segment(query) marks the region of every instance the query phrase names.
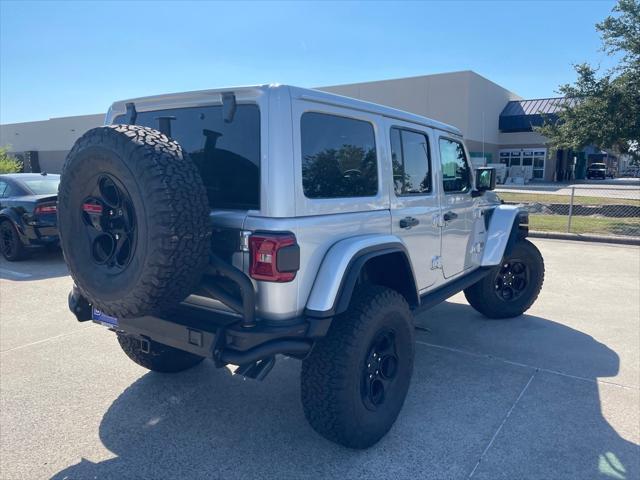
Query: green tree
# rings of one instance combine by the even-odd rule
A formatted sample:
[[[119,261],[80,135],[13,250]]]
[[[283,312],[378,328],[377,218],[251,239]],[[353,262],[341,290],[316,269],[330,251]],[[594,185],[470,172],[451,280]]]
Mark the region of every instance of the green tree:
[[[21,171],[22,167],[22,163],[17,159],[10,154],[8,145],[0,148],[0,174],[11,173],[16,173]]]
[[[563,106],[555,122],[545,121],[544,125],[535,130],[548,138],[550,147],[579,150],[591,144],[599,148],[607,148],[622,153],[629,153],[636,157],[640,156],[637,145],[640,138],[640,2],[636,0],[619,0],[609,17],[596,25],[596,30],[600,32],[603,43],[603,50],[608,54],[617,58],[619,64],[600,75],[597,68],[585,63],[574,66],[578,77],[575,83],[562,85],[558,91],[569,100]]]

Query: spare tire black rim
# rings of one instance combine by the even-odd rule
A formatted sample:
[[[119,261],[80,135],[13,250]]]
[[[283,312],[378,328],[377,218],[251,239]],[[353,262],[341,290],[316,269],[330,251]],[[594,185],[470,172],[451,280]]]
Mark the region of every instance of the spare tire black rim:
[[[375,410],[384,403],[388,395],[389,390],[396,376],[398,368],[398,360],[396,346],[395,336],[394,332],[388,329],[382,329],[374,338],[370,345],[367,356],[365,360],[361,385],[361,395],[364,405],[370,410]]]
[[[521,297],[529,284],[529,270],[524,262],[517,260],[512,260],[503,263],[496,277],[494,285],[495,286],[494,293],[502,300],[508,302],[513,301]]]
[[[91,258],[96,265],[112,274],[121,272],[128,266],[134,254],[136,243],[136,218],[131,199],[125,187],[119,180],[108,174],[101,174],[97,178],[92,190],[82,203],[82,219],[89,241]]]

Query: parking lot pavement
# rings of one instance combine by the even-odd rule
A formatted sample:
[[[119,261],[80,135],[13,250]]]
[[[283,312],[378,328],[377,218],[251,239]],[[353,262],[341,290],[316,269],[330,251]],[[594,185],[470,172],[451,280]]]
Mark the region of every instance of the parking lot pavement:
[[[120,350],[112,333],[96,325],[77,323],[66,309],[66,295],[71,284],[59,254],[18,264],[0,263],[0,478],[61,479],[289,478],[586,479],[596,478],[637,479],[640,475],[640,293],[639,288],[640,248],[535,239],[546,260],[546,279],[542,294],[528,314],[511,321],[485,320],[468,306],[461,294],[417,318],[418,342],[414,378],[404,409],[388,436],[368,451],[350,451],[323,440],[306,423],[299,400],[299,362],[281,357],[265,382],[246,381],[208,362],[180,375],[153,374],[130,362]]]
[[[540,182],[536,182],[523,185],[507,184],[497,185],[496,192],[504,192],[534,194],[550,194],[570,196],[573,193],[577,196],[594,196],[603,195],[609,198],[615,198],[636,200],[640,200],[640,180],[633,178],[615,178],[617,179],[597,180],[583,180],[570,183]],[[575,192],[571,191],[575,186]]]

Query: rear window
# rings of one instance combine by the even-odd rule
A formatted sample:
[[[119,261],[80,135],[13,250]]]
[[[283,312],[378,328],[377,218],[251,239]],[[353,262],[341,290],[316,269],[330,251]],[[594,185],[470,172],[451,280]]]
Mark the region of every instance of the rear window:
[[[238,105],[232,123],[226,123],[223,119],[222,106],[197,107],[138,112],[136,124],[160,129],[161,122],[165,125],[169,124],[169,136],[177,141],[188,153],[198,168],[207,190],[209,202],[212,208],[236,209],[260,209],[260,115],[258,105]],[[113,123],[123,123],[124,117],[117,117]]]
[[[304,196],[312,199],[375,196],[378,190],[377,160],[374,130],[370,122],[321,113],[309,112],[303,114],[301,118],[302,167]]]
[[[21,180],[24,185],[32,192],[36,195],[56,195],[58,192],[59,178],[55,177],[44,177],[42,178]]]

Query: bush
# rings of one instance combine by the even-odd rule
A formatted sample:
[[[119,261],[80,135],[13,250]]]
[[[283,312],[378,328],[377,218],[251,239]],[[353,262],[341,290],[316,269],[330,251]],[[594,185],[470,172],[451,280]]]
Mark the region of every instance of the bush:
[[[8,150],[9,149],[6,145],[5,147],[0,147],[0,174],[11,173],[17,173],[21,171],[23,166],[21,162],[10,154]]]

